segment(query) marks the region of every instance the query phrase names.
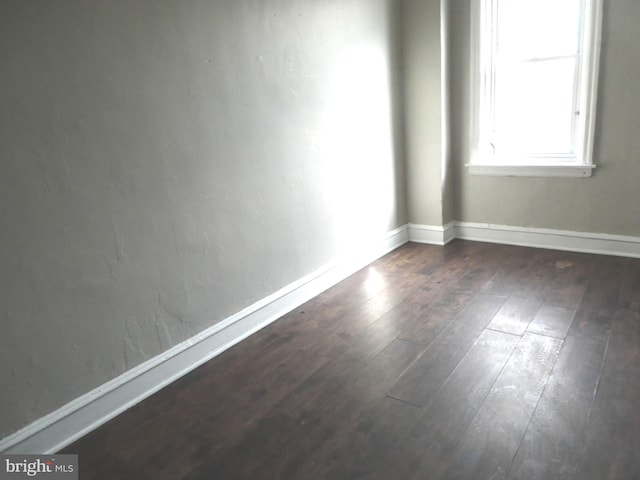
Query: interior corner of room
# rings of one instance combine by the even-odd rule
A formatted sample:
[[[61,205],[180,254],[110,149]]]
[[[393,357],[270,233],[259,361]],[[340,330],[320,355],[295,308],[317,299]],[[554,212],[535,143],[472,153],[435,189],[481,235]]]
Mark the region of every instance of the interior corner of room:
[[[470,0],[361,0],[319,1],[270,0],[191,2],[111,2],[13,0],[0,2],[0,336],[0,453],[53,453],[386,253],[409,241],[445,245],[455,238],[640,258],[640,167],[640,107],[638,54],[640,2],[629,0],[604,2],[593,176],[586,178],[471,176],[465,167],[469,156]]]

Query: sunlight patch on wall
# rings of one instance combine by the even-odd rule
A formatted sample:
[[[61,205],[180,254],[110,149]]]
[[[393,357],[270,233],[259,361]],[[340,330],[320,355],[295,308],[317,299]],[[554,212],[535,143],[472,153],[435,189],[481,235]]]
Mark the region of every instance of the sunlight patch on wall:
[[[346,251],[365,248],[368,241],[377,238],[388,230],[395,204],[394,157],[389,68],[384,50],[378,46],[360,46],[351,49],[339,57],[331,70],[329,94],[323,120],[323,130],[325,134],[323,154],[328,166],[326,182],[331,188],[335,231],[341,250]]]

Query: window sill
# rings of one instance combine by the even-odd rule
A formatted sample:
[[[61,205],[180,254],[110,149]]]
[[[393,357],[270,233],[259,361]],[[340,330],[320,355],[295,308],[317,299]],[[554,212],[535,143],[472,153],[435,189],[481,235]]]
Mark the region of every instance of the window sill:
[[[596,165],[507,165],[485,164],[467,164],[470,175],[487,176],[506,176],[529,177],[557,177],[561,178],[580,177],[590,177]]]

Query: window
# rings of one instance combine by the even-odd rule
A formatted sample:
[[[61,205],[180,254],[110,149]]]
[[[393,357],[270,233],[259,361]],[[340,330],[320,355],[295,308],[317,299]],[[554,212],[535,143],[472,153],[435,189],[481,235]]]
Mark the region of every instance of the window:
[[[592,157],[602,0],[478,0],[472,2],[472,151],[469,166],[471,174],[537,176],[590,176],[593,168]]]

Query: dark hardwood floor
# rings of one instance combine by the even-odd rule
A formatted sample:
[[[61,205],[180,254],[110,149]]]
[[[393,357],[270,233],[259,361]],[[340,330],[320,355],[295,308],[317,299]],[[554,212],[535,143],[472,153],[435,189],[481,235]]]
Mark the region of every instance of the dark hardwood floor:
[[[63,450],[79,454],[81,479],[91,479],[253,479],[371,479],[384,480],[463,479],[640,479],[640,259],[590,255],[456,240],[443,248],[409,243],[382,258]]]

